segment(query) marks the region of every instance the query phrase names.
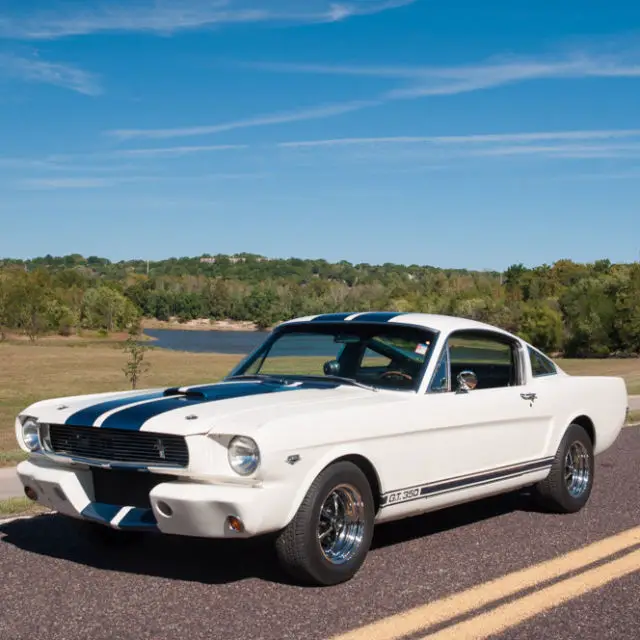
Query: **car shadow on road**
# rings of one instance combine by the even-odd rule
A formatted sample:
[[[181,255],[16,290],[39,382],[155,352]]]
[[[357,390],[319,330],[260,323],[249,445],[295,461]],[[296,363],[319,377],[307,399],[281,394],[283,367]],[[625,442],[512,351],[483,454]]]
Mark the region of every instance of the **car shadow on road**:
[[[215,540],[143,533],[140,537],[127,544],[106,545],[91,539],[73,519],[54,513],[48,513],[31,518],[14,520],[0,525],[0,543],[9,544],[28,552],[108,571],[116,571],[207,584],[225,584],[252,578],[284,584],[292,584],[280,569],[275,554],[272,537],[267,536],[246,540]],[[372,550],[403,543],[416,538],[427,538],[438,533],[500,516],[517,510],[528,509],[529,501],[520,494],[507,494],[378,526],[375,531]]]
[[[440,533],[470,525],[518,511],[538,512],[540,510],[533,500],[529,492],[522,490],[466,503],[398,521],[377,525],[372,546],[372,550],[404,543],[420,538],[426,538]]]

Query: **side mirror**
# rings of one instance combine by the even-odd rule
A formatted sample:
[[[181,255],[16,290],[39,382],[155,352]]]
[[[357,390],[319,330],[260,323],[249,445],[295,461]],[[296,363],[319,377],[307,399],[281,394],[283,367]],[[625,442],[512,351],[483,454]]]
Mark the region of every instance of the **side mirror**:
[[[475,389],[477,385],[477,377],[474,371],[466,370],[459,373],[457,377],[458,386],[457,393],[467,393],[471,390]]]
[[[325,375],[340,375],[340,363],[336,360],[332,360],[324,363],[323,367],[323,371]]]

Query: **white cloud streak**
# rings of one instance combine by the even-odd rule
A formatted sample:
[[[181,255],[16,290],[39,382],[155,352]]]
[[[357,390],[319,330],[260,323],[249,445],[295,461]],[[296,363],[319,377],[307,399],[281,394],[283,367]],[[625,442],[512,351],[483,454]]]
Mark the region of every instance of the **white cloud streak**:
[[[49,62],[36,57],[25,57],[7,53],[0,53],[0,76],[11,79],[17,79],[22,81],[49,84],[90,96],[95,96],[102,93],[102,89],[96,76],[71,65]]]
[[[46,11],[25,10],[19,15],[0,17],[0,37],[32,40],[53,39],[104,32],[145,32],[167,35],[182,31],[248,23],[295,23],[336,22],[352,17],[377,13],[414,3],[418,0],[352,0],[348,2],[332,2],[328,0],[269,0],[268,8],[256,7],[258,0],[137,0],[99,3],[94,0],[85,0],[74,7],[56,0],[52,0],[50,8]]]
[[[280,148],[300,151],[320,149],[332,150],[353,149],[361,155],[361,150],[370,150],[368,157],[389,157],[390,150],[404,159],[428,157],[432,159],[474,157],[542,156],[550,158],[585,159],[610,158],[636,158],[640,156],[640,129],[621,129],[617,130],[581,130],[439,136],[409,136],[345,138],[280,142],[276,145]]]
[[[67,190],[104,188],[113,186],[120,181],[108,178],[86,178],[81,178],[26,179],[19,182],[17,187],[23,190],[58,190],[63,189]]]
[[[640,64],[629,63],[612,57],[597,57],[575,54],[565,59],[545,61],[527,60],[499,60],[483,64],[454,67],[405,67],[389,66],[375,67],[279,64],[257,64],[258,68],[285,72],[333,74],[367,76],[404,81],[404,86],[391,89],[370,98],[329,105],[321,105],[296,111],[262,115],[256,117],[216,124],[144,130],[135,128],[114,130],[107,133],[120,139],[139,138],[166,138],[210,135],[233,130],[289,123],[298,121],[324,119],[382,105],[395,100],[410,100],[428,97],[453,95],[489,89],[519,82],[555,79],[573,79],[599,77],[640,78]]]
[[[550,140],[576,140],[613,139],[635,137],[640,137],[640,129],[624,129],[620,130],[581,130],[491,134],[481,134],[442,136],[404,136],[382,137],[342,138],[316,140],[294,141],[277,143],[279,147],[288,148],[354,146],[400,144],[428,144],[451,145],[482,143],[497,143],[536,142]]]
[[[241,129],[326,118],[360,110],[369,106],[375,106],[381,102],[375,100],[362,100],[329,105],[322,105],[302,110],[263,115],[219,124],[161,129],[121,129],[109,131],[108,134],[119,139],[146,138],[156,139],[207,135]]]
[[[241,65],[274,72],[331,75],[343,75],[409,81],[409,86],[394,89],[385,94],[386,99],[414,98],[424,96],[451,95],[495,87],[512,83],[539,79],[605,77],[631,78],[640,77],[640,63],[621,60],[613,56],[595,56],[579,52],[563,58],[542,60],[521,58],[495,58],[483,64],[454,66],[375,66],[269,63],[245,63]]]
[[[210,173],[199,175],[175,176],[127,176],[101,177],[88,177],[84,176],[78,177],[34,178],[22,179],[16,183],[16,187],[21,190],[35,191],[48,190],[81,190],[111,188],[126,184],[146,182],[170,182],[174,183],[207,182],[222,180],[226,181],[231,180],[256,179],[263,178],[271,174],[260,172],[237,173],[222,172],[218,173]]]

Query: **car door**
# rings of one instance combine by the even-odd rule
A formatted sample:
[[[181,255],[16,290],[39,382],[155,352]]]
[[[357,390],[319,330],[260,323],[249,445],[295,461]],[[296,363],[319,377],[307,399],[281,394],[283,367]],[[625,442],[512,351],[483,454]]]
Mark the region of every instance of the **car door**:
[[[461,478],[460,485],[483,481],[493,483],[549,465],[544,456],[550,421],[549,411],[531,395],[532,391],[528,381],[525,354],[516,340],[497,332],[464,330],[450,335],[427,391],[423,398],[424,418],[428,425],[425,441],[425,481],[439,483]],[[460,388],[457,378],[462,372],[473,372],[478,383],[470,389]]]

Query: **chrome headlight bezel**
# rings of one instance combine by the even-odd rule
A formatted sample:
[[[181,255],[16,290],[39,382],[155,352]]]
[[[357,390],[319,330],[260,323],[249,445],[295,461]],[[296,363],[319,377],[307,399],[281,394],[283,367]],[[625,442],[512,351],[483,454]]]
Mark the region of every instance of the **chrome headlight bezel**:
[[[228,446],[228,461],[232,470],[239,475],[245,477],[252,475],[258,470],[261,461],[259,448],[255,440],[247,436],[243,436],[239,435],[232,438]]]
[[[23,445],[26,450],[31,453],[38,452],[42,447],[40,437],[40,424],[36,417],[28,416],[21,416],[20,421],[21,426],[20,433],[20,437]]]

